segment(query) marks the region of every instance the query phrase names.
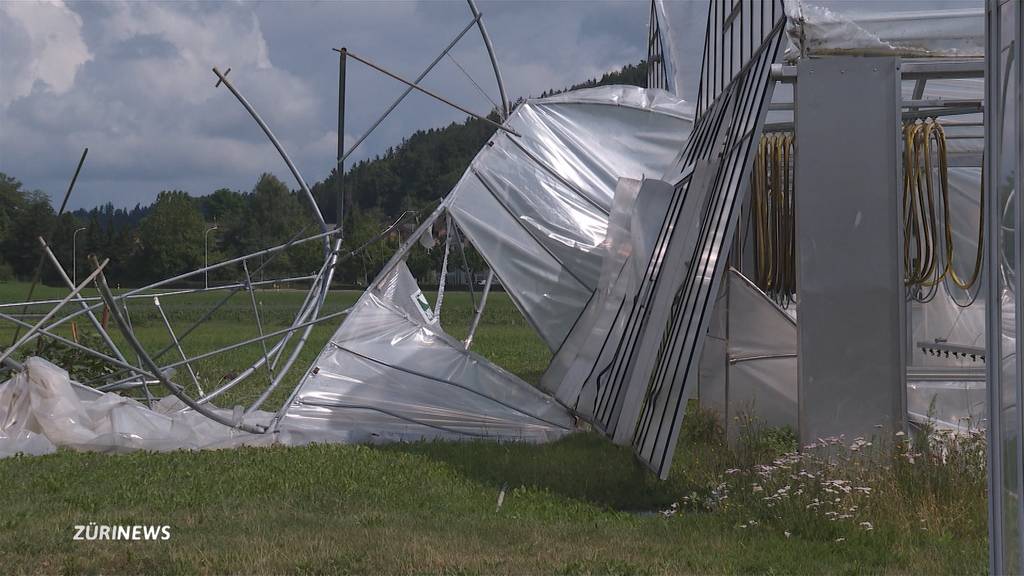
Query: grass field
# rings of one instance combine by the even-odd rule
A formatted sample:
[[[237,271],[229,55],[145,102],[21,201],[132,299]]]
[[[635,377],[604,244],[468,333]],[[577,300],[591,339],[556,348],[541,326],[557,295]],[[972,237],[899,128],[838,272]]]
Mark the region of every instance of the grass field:
[[[878,443],[853,453],[831,446],[801,455],[790,454],[792,439],[783,432],[750,427],[738,446],[727,446],[712,417],[690,408],[670,481],[658,482],[623,449],[593,434],[579,434],[553,444],[429,443],[380,446],[319,446],[110,456],[61,452],[47,457],[0,459],[0,573],[706,573],[981,573],[987,569],[983,447],[977,437],[937,444]],[[531,382],[537,381],[550,355],[503,294],[494,294],[473,348]],[[206,326],[186,341],[189,354],[255,334],[248,296],[241,292]],[[94,522],[100,525],[169,525],[172,539],[152,542],[73,541],[74,526]],[[291,291],[262,291],[258,296],[267,330],[285,326],[303,294]],[[130,309],[137,331],[152,350],[169,342],[151,302],[140,301]],[[261,355],[254,347],[199,366],[206,387]],[[447,294],[443,322],[455,336],[463,336],[471,314],[468,294]],[[162,300],[175,329],[182,329],[204,308],[182,297]],[[287,393],[337,325],[314,329],[312,341],[280,394]],[[22,299],[26,286],[0,283],[0,302]],[[356,293],[332,293],[326,311],[341,310],[355,300]],[[241,390],[221,405],[247,400],[254,390]],[[0,341],[9,342],[10,331],[0,328]],[[835,458],[821,459],[820,450],[832,450]],[[60,296],[54,289],[36,297]]]

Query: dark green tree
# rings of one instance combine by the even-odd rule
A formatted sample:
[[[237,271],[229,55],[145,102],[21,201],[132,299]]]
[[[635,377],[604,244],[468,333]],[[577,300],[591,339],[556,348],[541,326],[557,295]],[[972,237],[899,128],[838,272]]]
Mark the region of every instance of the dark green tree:
[[[165,191],[160,193],[149,214],[142,221],[140,226],[141,262],[148,273],[150,279],[167,277],[184,272],[197,267],[203,262],[203,236],[205,225],[201,215],[193,200],[185,191]]]

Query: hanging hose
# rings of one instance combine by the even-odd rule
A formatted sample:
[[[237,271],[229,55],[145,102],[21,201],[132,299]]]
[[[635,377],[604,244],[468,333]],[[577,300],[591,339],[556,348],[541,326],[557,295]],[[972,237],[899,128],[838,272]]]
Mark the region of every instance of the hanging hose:
[[[752,180],[751,198],[754,233],[755,268],[755,284],[781,306],[787,306],[794,301],[796,290],[795,244],[795,213],[793,175],[793,135],[789,133],[775,133],[762,136],[755,158]]]
[[[946,135],[941,125],[933,119],[905,123],[903,128],[904,170],[902,203],[904,216],[904,255],[905,283],[913,300],[921,302],[931,301],[941,284],[949,291],[948,282],[963,291],[970,293],[977,283],[982,269],[984,233],[984,199],[983,188],[981,196],[977,247],[972,272],[966,279],[961,277],[955,268],[957,262],[949,203],[948,165]],[[965,304],[950,295],[959,306],[969,306],[977,296],[976,290]]]
[[[921,302],[929,302],[940,288],[944,288],[956,304],[962,307],[969,306],[977,298],[984,251],[984,196],[982,188],[977,246],[971,273],[963,278],[957,270],[958,254],[955,249],[949,194],[947,141],[942,125],[933,119],[905,123],[903,130],[904,167],[903,174],[903,216],[905,284],[912,299]],[[796,290],[794,179],[794,142],[792,133],[779,132],[762,135],[755,157],[751,182],[751,215],[754,240],[755,284],[782,307],[794,302]],[[950,285],[970,294],[967,302],[959,302],[950,290]]]

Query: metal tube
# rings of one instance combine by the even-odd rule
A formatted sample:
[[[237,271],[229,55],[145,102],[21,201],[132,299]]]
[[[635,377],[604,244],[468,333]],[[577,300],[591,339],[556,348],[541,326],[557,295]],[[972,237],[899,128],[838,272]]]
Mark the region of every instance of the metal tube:
[[[371,126],[368,130],[364,132],[348,150],[342,155],[341,160],[346,160],[355,150],[390,114],[404,99],[414,89],[408,86],[405,91],[399,96]],[[477,15],[448,45],[420,74],[413,82],[417,83],[421,82],[440,61],[480,19],[480,15]],[[339,123],[339,134],[343,133],[342,128],[343,124]],[[343,114],[339,105],[339,117]]]
[[[247,287],[259,335],[263,337],[264,331],[254,291],[251,284],[251,276],[248,268],[247,263],[243,262],[243,270],[245,275]],[[274,377],[273,369],[270,363],[265,340],[261,340],[261,344],[263,352],[265,366],[272,381]]]
[[[56,214],[58,219],[62,215],[79,176],[82,167],[88,153],[88,146],[84,149],[68,188],[64,196],[60,207]],[[34,274],[32,283],[25,299],[31,301],[36,287],[39,281],[42,268],[44,261],[44,256],[40,255]],[[16,328],[12,336],[12,345],[18,338],[20,330]],[[47,236],[48,241],[52,235],[52,231]]]
[[[438,288],[435,301],[434,317],[434,321],[439,323],[446,286],[448,264],[450,253],[450,249],[452,234],[452,222],[450,214],[446,217],[446,227],[445,244]]]
[[[152,360],[125,321],[119,309],[102,272],[102,266],[98,266],[93,275],[98,276],[98,285],[101,296],[111,310],[111,315],[121,330],[123,335],[133,349],[137,352],[146,368],[155,376],[168,391],[192,409],[210,419],[223,425],[256,434],[266,433],[266,427],[247,425],[244,421],[234,422],[198,404],[182,391],[180,387],[168,380],[157,364]]]
[[[229,290],[240,290],[245,287],[243,283],[238,283],[215,286],[209,289],[199,288],[175,290],[166,292],[142,294],[133,294],[126,296],[115,296],[120,300],[130,300],[157,297],[163,297]],[[254,287],[268,284],[298,282],[314,279],[317,275],[307,275],[294,277],[270,279],[270,280],[251,282]],[[9,303],[0,303],[0,309],[13,307],[37,305],[50,305],[58,303],[60,299],[48,299]],[[88,303],[103,301],[98,297],[79,296],[78,300]],[[95,310],[94,306],[89,310]]]
[[[262,340],[269,339],[289,333],[307,327],[327,321],[349,313],[351,309],[350,308],[304,321],[292,326],[268,333],[261,337],[256,337],[240,342],[226,346],[217,350],[206,352],[193,357],[188,358],[189,363],[204,359],[240,348],[250,344],[256,343]],[[166,370],[183,365],[186,361],[178,361],[163,366],[162,369]]]
[[[125,358],[91,310],[89,310],[86,315],[105,343],[119,360],[128,363]],[[61,278],[70,289],[74,289],[75,283],[67,277],[66,273],[58,260],[42,237],[38,237],[45,254],[51,261]],[[76,299],[84,309],[88,310],[88,306],[83,297],[79,294]]]
[[[266,124],[250,104],[235,88],[228,80],[225,73],[221,73],[215,66],[212,70],[218,78],[217,86],[223,83],[242,105],[257,123],[277,150],[305,194],[311,206],[313,214],[322,231],[326,233],[329,229],[317,204],[314,197],[298,170],[285,151],[283,147]],[[330,244],[325,239],[325,256]]]
[[[301,352],[314,326],[310,323],[300,336],[299,341],[271,384],[249,408],[246,412],[250,413],[258,409],[285,377]],[[337,257],[337,252],[340,247],[341,239],[336,239],[331,261],[327,265],[327,272],[322,287],[322,296],[314,301],[312,312],[314,318],[318,315],[321,307],[325,300],[334,272],[333,262]]]
[[[347,50],[343,47],[339,53],[339,82],[338,115],[337,146],[336,169],[337,192],[336,197],[337,204],[336,209],[337,226],[343,229],[344,219],[344,162],[345,158],[344,151],[344,142],[346,95],[346,78]]]
[[[259,359],[232,379],[204,397],[199,399],[197,403],[205,403],[215,398],[245,379],[255,372],[265,362],[273,362],[270,366],[275,366],[281,352],[289,340],[291,334],[296,326],[302,323],[309,315],[310,303],[314,301],[314,291],[319,290],[319,283],[325,269],[323,266],[316,276],[316,281],[307,294],[292,324],[291,328],[283,332],[265,335],[264,339],[268,339],[278,335],[284,335],[269,351],[266,357]],[[247,344],[242,342],[239,346]],[[273,360],[268,359],[273,356]]]
[[[77,237],[78,233],[86,229],[86,227],[78,227],[73,233],[73,248],[72,253],[73,267],[72,286],[77,285]]]
[[[123,308],[126,321],[130,330],[134,330],[132,325],[127,301],[122,301],[121,304]],[[143,380],[142,386],[148,404],[151,408],[154,400],[147,384]],[[142,363],[141,356],[137,356],[137,361],[140,366]]]
[[[450,195],[441,199],[440,203],[401,245],[377,276],[382,277],[397,265],[412,246],[419,238],[436,220],[448,207],[454,198]],[[292,391],[288,398],[275,415],[271,423],[271,428],[279,425],[281,419],[300,391],[304,380],[313,368],[312,364],[307,370],[306,375]],[[356,304],[357,307],[367,293],[365,293]]]
[[[212,392],[198,399],[197,403],[201,404],[206,403],[217,397],[247,378],[266,362],[271,362],[270,357],[274,357],[273,363],[279,358],[279,354],[288,340],[287,335],[295,330],[289,329],[284,332],[268,334],[255,340],[240,343],[222,350],[212,351],[205,355],[208,357],[258,341],[264,341],[280,334],[285,336],[273,346],[265,356],[259,359],[226,383],[220,386]],[[308,316],[306,310],[311,300],[314,288],[312,286],[300,308],[292,327]],[[323,272],[323,267],[314,278],[318,282]]]
[[[51,332],[49,328],[39,328],[37,332],[41,335],[50,338],[82,352],[107,362],[141,374],[146,374],[145,371],[131,365],[125,361],[123,362],[80,344],[70,339]],[[23,328],[32,328],[31,324],[4,313],[0,313],[0,318],[9,322]],[[138,377],[136,374],[124,380],[126,381]],[[0,363],[9,363],[5,361],[0,361]]]
[[[483,41],[491,62],[503,107],[501,111],[502,119],[506,119],[511,112],[503,81],[491,40],[483,20],[474,0],[467,0],[470,10],[476,21]]]
[[[352,58],[382,73],[411,87],[464,113],[474,117],[510,134],[522,137],[519,133],[515,131],[467,109],[425,88],[414,82],[408,80],[381,67],[350,51],[346,51],[348,57]],[[339,48],[334,50],[340,52]]]
[[[481,296],[480,303],[473,320],[467,337],[464,342],[464,349],[468,350],[471,345],[477,329],[481,320],[486,304],[494,276],[494,269],[489,269],[487,279]]]
[[[204,264],[207,268],[204,273],[204,288],[209,290],[209,272],[208,265],[209,267],[208,256],[208,237],[210,232],[218,229],[218,225],[214,224],[212,227],[208,227],[204,233]]]
[[[158,297],[154,297],[153,302],[158,311],[172,341],[172,345],[176,347],[183,361],[185,361],[185,365],[200,395],[204,394],[195,371],[187,360],[187,356],[174,332],[169,320],[163,310]]]
[[[26,342],[37,332],[42,328],[44,324],[58,312],[101,273],[103,268],[109,263],[109,259],[105,259],[103,263],[98,265],[97,269],[80,285],[76,286],[69,295],[62,300],[46,314],[24,335],[20,338],[10,347],[0,354],[0,363]]]
[[[338,230],[331,230],[296,242],[274,247],[212,265],[206,268],[195,270],[153,283],[149,285],[131,290],[119,296],[114,296],[115,301],[121,301],[138,294],[143,294],[148,291],[201,273],[206,269],[213,270],[259,256],[270,254],[283,250],[291,246],[337,234]],[[58,326],[86,312],[84,310],[67,315],[55,322],[52,327]],[[105,304],[101,302],[88,307],[92,310],[96,310]]]
[[[986,261],[984,270],[987,287],[986,307],[987,395],[988,426],[987,431],[989,562],[991,574],[1005,574],[1003,559],[1003,513],[1002,410],[1001,366],[1002,362],[1001,338],[1002,334],[1000,264],[1001,227],[995,224],[1001,222],[998,189],[999,147],[997,123],[1001,120],[999,94],[1000,25],[998,0],[988,0],[986,4],[985,99],[988,105],[984,107],[985,137],[985,169],[983,191],[986,203],[986,219],[990,224],[986,244],[984,248]]]
[[[1018,495],[1024,493],[1024,451],[1019,440],[1024,437],[1024,420],[1021,416],[1022,404],[1024,400],[1024,378],[1021,373],[1024,366],[1024,318],[1022,314],[1024,310],[1020,297],[1023,293],[1022,273],[1024,238],[1024,205],[1020,193],[1024,179],[1024,59],[1024,5],[1018,2],[1007,6],[1013,8],[1016,18],[1014,29],[1014,38],[1010,44],[1015,53],[1008,54],[1008,58],[1016,59],[1016,91],[1015,116],[1011,125],[1015,132],[1016,147],[1015,188],[1017,192],[1015,203],[1016,212],[1015,223],[1015,264],[1016,268],[1014,276],[1015,312],[1015,354],[1017,413],[1018,436],[1016,457],[1018,485]],[[1024,525],[1024,504],[1017,498],[1018,525],[1017,534],[1018,540],[1017,544],[1018,558],[1024,549],[1024,533],[1019,528]]]

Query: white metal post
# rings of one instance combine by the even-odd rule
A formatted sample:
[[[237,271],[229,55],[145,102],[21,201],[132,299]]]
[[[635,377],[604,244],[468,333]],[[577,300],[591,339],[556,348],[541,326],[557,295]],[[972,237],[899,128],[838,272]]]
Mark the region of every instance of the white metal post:
[[[218,225],[214,223],[214,225],[208,228],[204,233],[204,267],[207,268],[204,273],[204,286],[207,290],[209,287],[209,283],[208,278],[209,274],[208,249],[208,236],[210,232],[218,229]]]
[[[80,227],[73,232],[73,249],[72,253],[73,269],[72,281],[73,285],[77,285],[77,234],[82,231],[86,229],[86,227]]]

